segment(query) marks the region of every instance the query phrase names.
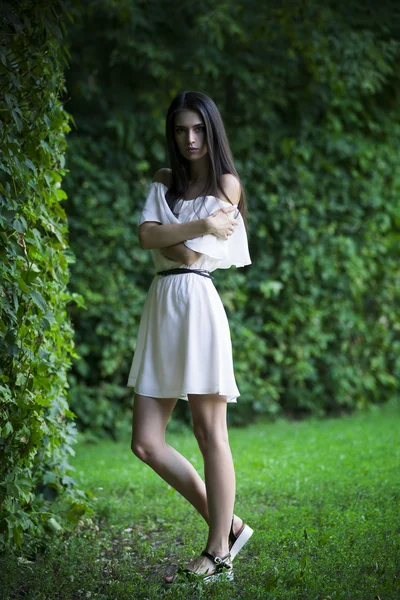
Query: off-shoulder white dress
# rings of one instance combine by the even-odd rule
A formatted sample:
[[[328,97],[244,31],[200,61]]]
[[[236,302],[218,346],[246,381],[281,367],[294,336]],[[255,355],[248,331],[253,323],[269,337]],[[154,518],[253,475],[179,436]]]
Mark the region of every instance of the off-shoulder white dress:
[[[201,394],[216,393],[226,396],[228,402],[235,402],[240,394],[234,376],[231,338],[226,312],[212,279],[191,272],[164,276],[155,274],[148,292],[140,322],[136,346],[127,384],[141,395],[162,398],[176,398],[187,400],[187,394]],[[156,272],[177,267],[213,271],[218,268],[242,267],[251,263],[246,232],[241,214],[232,212],[239,222],[234,232],[227,240],[220,239],[210,233],[184,242],[187,247],[202,254],[196,262],[188,266],[166,258],[158,248],[151,250]],[[173,212],[180,212],[178,217],[171,211],[165,197],[168,188],[162,183],[152,182],[139,223],[154,221],[164,224],[187,222],[208,216],[220,208],[225,208],[229,204],[213,196],[207,196],[203,207],[204,197],[193,200],[179,200]]]

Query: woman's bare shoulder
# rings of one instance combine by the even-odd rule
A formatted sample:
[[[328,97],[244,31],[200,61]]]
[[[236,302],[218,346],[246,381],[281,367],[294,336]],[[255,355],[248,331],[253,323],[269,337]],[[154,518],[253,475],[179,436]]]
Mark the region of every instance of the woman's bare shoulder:
[[[155,173],[152,180],[153,182],[157,182],[162,183],[168,188],[171,186],[172,178],[172,170],[168,168],[159,168]]]
[[[220,187],[226,192],[230,199],[234,204],[238,204],[240,200],[241,194],[241,184],[239,179],[234,175],[230,173],[222,174],[219,181],[220,183]],[[227,201],[223,197],[222,200]]]

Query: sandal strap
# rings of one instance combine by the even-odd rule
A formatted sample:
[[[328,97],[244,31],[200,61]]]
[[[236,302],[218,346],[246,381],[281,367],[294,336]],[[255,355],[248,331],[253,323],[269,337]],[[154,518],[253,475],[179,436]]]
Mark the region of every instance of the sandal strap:
[[[234,534],[233,529],[233,524],[229,535],[229,541],[231,545],[231,549],[233,545],[237,540],[241,534],[242,534],[245,527],[246,526],[244,522],[243,523],[240,529],[237,533],[237,535]]]
[[[231,526],[229,534],[229,539],[231,546],[235,542],[237,538],[234,533],[233,530],[234,519],[234,515],[233,514],[232,519]]]
[[[232,568],[232,565],[225,561],[230,558],[231,555],[229,551],[224,557],[214,556],[205,550],[201,553],[204,557],[205,556],[211,560],[220,567]]]

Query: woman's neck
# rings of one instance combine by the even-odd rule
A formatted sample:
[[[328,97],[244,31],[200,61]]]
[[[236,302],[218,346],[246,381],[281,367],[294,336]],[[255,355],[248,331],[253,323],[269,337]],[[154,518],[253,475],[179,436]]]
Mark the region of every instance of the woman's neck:
[[[207,157],[206,155],[190,165],[190,183],[193,184],[203,183],[207,180],[209,167],[208,166]]]

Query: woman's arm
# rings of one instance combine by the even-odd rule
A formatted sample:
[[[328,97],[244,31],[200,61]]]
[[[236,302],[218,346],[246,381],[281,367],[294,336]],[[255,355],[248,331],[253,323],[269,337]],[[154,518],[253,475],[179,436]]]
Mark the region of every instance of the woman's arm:
[[[197,219],[185,223],[171,224],[162,224],[152,221],[146,221],[139,226],[139,240],[140,246],[144,249],[163,248],[174,245],[192,238],[199,237],[208,234],[212,234],[223,239],[227,239],[233,233],[234,229],[237,225],[237,221],[228,214],[236,209],[236,206],[228,205],[226,208],[217,210],[212,215],[202,219]]]
[[[155,222],[146,221],[139,226],[139,240],[140,246],[144,249],[161,248],[173,245],[195,237],[199,237],[211,232],[208,221],[209,217],[202,219],[197,219],[186,223],[170,224],[162,224]]]

